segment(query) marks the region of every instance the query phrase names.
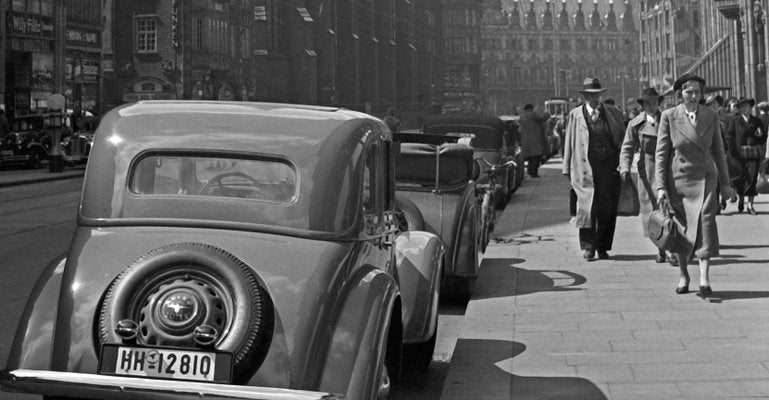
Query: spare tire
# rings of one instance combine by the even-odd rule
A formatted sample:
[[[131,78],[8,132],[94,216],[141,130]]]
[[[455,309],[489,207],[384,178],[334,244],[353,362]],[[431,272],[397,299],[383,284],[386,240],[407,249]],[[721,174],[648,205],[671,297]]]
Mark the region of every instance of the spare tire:
[[[395,217],[398,227],[401,232],[410,231],[423,231],[425,227],[424,217],[416,205],[409,199],[400,195],[396,195],[395,202]]]
[[[237,257],[217,247],[199,243],[175,243],[158,248],[137,259],[113,280],[102,302],[99,319],[99,340],[101,344],[123,342],[114,330],[119,321],[128,319],[138,323],[137,344],[153,346],[196,347],[210,348],[234,354],[233,378],[236,383],[247,382],[264,359],[268,350],[274,324],[272,304],[265,290],[259,285],[255,272]],[[197,343],[192,332],[202,325],[213,327],[217,332],[215,341],[207,345]]]

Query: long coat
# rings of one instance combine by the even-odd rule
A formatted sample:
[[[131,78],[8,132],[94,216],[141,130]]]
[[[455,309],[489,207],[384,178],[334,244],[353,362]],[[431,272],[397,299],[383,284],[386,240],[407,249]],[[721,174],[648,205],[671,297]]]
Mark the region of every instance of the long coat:
[[[521,138],[522,153],[524,158],[536,156],[541,156],[546,154],[548,146],[544,123],[550,118],[548,112],[524,111],[519,120],[519,131]]]
[[[658,125],[657,121],[653,124],[649,123],[646,112],[642,112],[629,122],[621,148],[619,169],[621,173],[630,172],[632,162],[636,151],[640,152],[637,167],[639,178],[637,182],[638,194],[640,205],[640,211],[644,235],[648,237],[648,221],[652,210],[656,208],[656,195],[654,189],[655,157]]]
[[[707,107],[699,106],[697,114],[696,128],[691,122],[686,112],[685,105],[681,104],[662,113],[655,156],[655,192],[660,189],[666,189],[671,204],[677,215],[685,219],[686,230],[685,235],[692,249],[700,259],[719,255],[719,244],[716,220],[719,204],[717,189],[718,183],[725,187],[729,184],[726,156],[716,112]]]
[[[592,228],[592,223],[591,219],[594,190],[594,182],[593,173],[588,158],[589,136],[588,126],[584,116],[583,111],[586,105],[574,108],[569,114],[564,143],[563,174],[569,175],[572,188],[576,194],[576,214],[572,219],[572,223],[579,228]],[[619,150],[624,137],[625,128],[623,113],[617,108],[610,105],[602,104],[599,108],[606,117],[614,146]]]

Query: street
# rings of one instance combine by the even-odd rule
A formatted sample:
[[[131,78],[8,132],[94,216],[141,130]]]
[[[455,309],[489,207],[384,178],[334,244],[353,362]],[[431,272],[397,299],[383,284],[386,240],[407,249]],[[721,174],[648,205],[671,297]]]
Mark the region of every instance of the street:
[[[711,278],[719,302],[704,302],[695,293],[675,295],[678,271],[670,265],[654,263],[654,246],[642,236],[639,218],[619,218],[611,259],[588,262],[582,259],[574,228],[569,225],[565,201],[569,183],[560,175],[559,159],[542,166],[539,179],[528,178],[500,216],[493,240],[486,253],[474,294],[468,304],[441,304],[437,347],[427,374],[422,380],[409,379],[390,397],[397,399],[638,399],[769,398],[769,299],[767,266],[769,262],[769,201],[760,195],[755,202],[759,215],[738,214],[732,203],[718,219],[722,255],[714,260]],[[5,279],[0,282],[2,293],[0,317],[5,334],[0,338],[0,362],[4,364],[19,314],[36,275],[47,261],[65,249],[72,231],[81,179],[68,180],[0,189],[3,246],[0,252]],[[0,399],[31,398],[2,392]],[[696,264],[689,267],[696,277]]]

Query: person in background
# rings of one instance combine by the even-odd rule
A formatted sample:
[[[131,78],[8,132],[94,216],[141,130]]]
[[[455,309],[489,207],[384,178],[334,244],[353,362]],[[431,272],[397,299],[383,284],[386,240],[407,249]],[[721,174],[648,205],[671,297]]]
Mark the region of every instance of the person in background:
[[[663,98],[654,88],[645,88],[642,92],[640,97],[637,101],[644,110],[629,122],[621,149],[619,169],[622,181],[630,181],[631,164],[637,151],[640,153],[637,164],[638,178],[637,184],[641,218],[644,235],[648,237],[648,224],[651,211],[657,208],[656,195],[654,191],[654,171],[655,155],[660,115],[659,105]],[[659,249],[655,259],[658,264],[668,260],[674,265],[678,264],[672,255],[668,256],[664,250]]]
[[[769,133],[769,102],[763,101],[758,103],[757,108],[759,110],[759,114],[758,118],[762,124],[762,130],[765,134]]]
[[[621,184],[618,168],[619,164],[619,154],[625,131],[622,112],[618,108],[601,103],[601,94],[605,91],[597,78],[586,78],[583,83],[583,89],[579,91],[584,100],[584,104],[573,109],[568,115],[564,146],[563,173],[570,181],[574,194],[574,216],[571,221],[579,230],[580,249],[584,250],[583,258],[589,261],[594,260],[597,252],[599,259],[608,259],[613,242]]]
[[[750,113],[756,102],[752,99],[740,98],[736,103],[739,113],[731,118],[726,129],[725,136],[728,152],[739,161],[742,167],[741,179],[737,180],[735,184],[738,195],[738,212],[741,213],[744,209],[744,196],[748,197],[747,213],[755,216],[754,199],[757,194],[756,185],[759,165],[764,155],[763,146],[766,142],[766,135],[763,130],[761,120]]]
[[[520,117],[519,122],[519,131],[521,138],[523,156],[527,165],[527,171],[529,175],[534,178],[538,177],[538,170],[543,158],[548,153],[549,148],[545,131],[545,124],[550,117],[548,112],[540,109],[536,109],[532,104],[526,104]]]
[[[721,130],[722,138],[724,142],[724,148],[728,148],[725,137],[726,128],[729,121],[733,115],[733,113],[727,110],[724,106],[724,100],[722,96],[717,94],[710,94],[706,99],[706,105],[717,112],[719,122]],[[720,208],[719,212],[725,210],[727,205],[726,200],[722,196],[720,202]],[[730,179],[735,179],[735,177],[730,176]],[[726,156],[729,157],[728,151]],[[719,194],[720,190],[718,190]]]
[[[0,143],[2,143],[10,134],[10,125],[8,119],[6,118],[4,109],[0,108]]]
[[[386,115],[383,120],[388,127],[390,128],[391,132],[395,133],[400,132],[401,126],[401,122],[399,118],[395,114],[395,107],[389,107]]]
[[[698,257],[700,270],[699,289],[700,296],[707,297],[713,295],[709,277],[710,258],[719,255],[719,242],[716,221],[718,206],[717,185],[726,197],[732,199],[737,197],[729,182],[726,155],[721,138],[717,113],[708,107],[699,104],[706,80],[693,74],[684,74],[674,84],[674,92],[684,100],[676,107],[662,111],[655,154],[655,174],[654,183],[658,205],[665,200],[686,226],[684,234],[685,241],[677,252],[680,272],[676,293],[684,294],[689,292],[688,260],[693,253]]]

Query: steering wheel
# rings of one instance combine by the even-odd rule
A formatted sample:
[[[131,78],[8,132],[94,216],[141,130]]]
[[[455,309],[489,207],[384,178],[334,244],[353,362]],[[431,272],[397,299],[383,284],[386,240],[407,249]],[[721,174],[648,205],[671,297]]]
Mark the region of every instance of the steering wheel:
[[[214,186],[218,186],[220,190],[223,189],[222,179],[230,177],[239,177],[247,180],[251,182],[255,188],[261,184],[257,180],[250,176],[244,173],[235,171],[236,172],[228,172],[217,175],[212,178],[198,191],[198,195],[202,195],[206,194],[210,192]]]

